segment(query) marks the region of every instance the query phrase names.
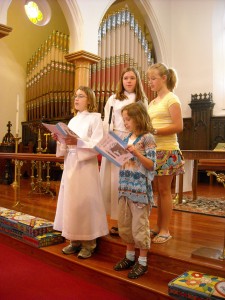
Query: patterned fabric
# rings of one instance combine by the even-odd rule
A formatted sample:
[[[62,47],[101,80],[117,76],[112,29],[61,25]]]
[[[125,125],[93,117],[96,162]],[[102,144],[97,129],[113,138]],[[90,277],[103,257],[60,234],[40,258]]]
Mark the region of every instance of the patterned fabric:
[[[162,150],[160,151],[156,151],[157,161],[156,176],[171,175],[177,175],[185,173],[184,168],[184,160],[182,154],[180,150]]]
[[[151,183],[154,177],[155,171],[149,171],[142,165],[138,159],[135,156],[132,158],[121,167],[119,177],[119,198],[122,196],[126,197],[132,201],[146,204],[150,203],[153,204],[153,198],[152,185]],[[154,170],[156,166],[156,152],[155,148],[156,146],[152,134],[144,134],[136,139],[133,143],[142,154],[153,161],[154,165]],[[130,133],[124,140],[127,144],[131,135]]]

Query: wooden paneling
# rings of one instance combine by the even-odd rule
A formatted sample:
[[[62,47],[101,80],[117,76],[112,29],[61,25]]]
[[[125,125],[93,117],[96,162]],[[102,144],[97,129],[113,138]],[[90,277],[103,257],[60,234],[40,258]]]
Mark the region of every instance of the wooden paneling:
[[[219,117],[213,116],[213,110],[214,104],[211,93],[207,94],[192,95],[191,103],[189,104],[192,110],[192,118],[184,118],[183,121],[184,125],[183,132],[178,135],[179,144],[182,150],[213,150],[219,142],[225,142],[225,117]]]

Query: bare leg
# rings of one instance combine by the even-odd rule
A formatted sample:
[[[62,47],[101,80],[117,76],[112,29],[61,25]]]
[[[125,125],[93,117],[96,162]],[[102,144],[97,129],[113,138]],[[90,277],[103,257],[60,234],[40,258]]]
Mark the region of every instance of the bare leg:
[[[158,191],[158,223],[157,221],[159,231],[159,235],[161,235],[165,236],[169,235],[169,226],[171,218],[173,205],[172,199],[171,186],[173,177],[172,175],[169,175],[165,176],[159,176],[157,177]],[[160,242],[160,237],[159,237],[155,239],[159,242]]]
[[[161,217],[160,219],[160,208],[161,204],[160,197],[158,190],[158,185],[157,178],[159,177],[155,176],[154,181],[154,189],[153,193],[157,193],[157,223],[155,225],[151,226],[151,231],[150,233],[152,239],[156,234],[160,233],[159,232],[159,229],[161,224],[160,221]]]

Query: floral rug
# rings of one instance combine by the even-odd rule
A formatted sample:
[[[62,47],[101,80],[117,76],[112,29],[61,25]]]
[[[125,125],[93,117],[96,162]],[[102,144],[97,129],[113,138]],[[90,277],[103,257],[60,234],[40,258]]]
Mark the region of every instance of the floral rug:
[[[224,197],[220,198],[209,198],[211,199],[201,196],[199,196],[197,200],[193,200],[192,198],[188,196],[184,196],[183,202],[180,204],[174,204],[174,210],[195,213],[210,215],[215,216],[225,217],[225,199]]]

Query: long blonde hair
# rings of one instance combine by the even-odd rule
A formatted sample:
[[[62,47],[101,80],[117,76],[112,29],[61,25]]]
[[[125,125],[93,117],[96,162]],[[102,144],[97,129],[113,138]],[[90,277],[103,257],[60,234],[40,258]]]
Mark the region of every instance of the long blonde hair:
[[[165,64],[161,63],[157,63],[152,65],[148,68],[147,72],[148,76],[152,70],[157,70],[160,76],[161,77],[165,75],[166,75],[167,79],[166,82],[168,90],[173,91],[177,84],[178,80],[177,74],[175,70],[171,68],[167,68],[167,67]]]

